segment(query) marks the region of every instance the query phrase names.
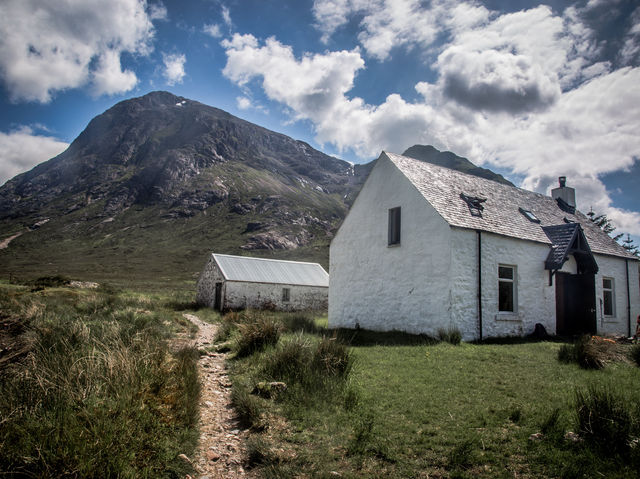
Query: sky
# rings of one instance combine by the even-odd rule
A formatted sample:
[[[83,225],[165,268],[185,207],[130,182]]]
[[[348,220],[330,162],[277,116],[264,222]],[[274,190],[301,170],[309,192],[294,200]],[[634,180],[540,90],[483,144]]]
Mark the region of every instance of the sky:
[[[161,89],[222,109],[247,120],[307,142],[326,153],[360,164],[376,158],[382,150],[398,153],[415,144],[429,144],[450,151],[500,173],[522,188],[548,194],[562,174],[575,189],[580,210],[607,214],[618,230],[640,243],[640,4],[637,0],[594,0],[537,2],[521,0],[279,0],[1,0],[0,5],[0,183],[62,152],[94,117],[120,101]]]

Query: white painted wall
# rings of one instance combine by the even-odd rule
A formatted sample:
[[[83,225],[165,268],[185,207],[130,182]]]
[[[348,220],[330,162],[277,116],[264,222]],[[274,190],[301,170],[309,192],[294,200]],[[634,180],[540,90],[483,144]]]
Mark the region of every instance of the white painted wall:
[[[261,308],[268,304],[275,305],[276,309],[284,311],[316,310],[326,310],[328,305],[328,287],[320,287],[292,285],[226,281],[212,257],[201,274],[197,284],[197,303],[213,308],[215,300],[215,285],[218,281],[222,283],[223,308],[228,309]],[[290,290],[289,301],[283,301],[283,287]]]
[[[439,328],[447,328],[450,324],[449,300],[450,230],[448,225],[391,162],[381,156],[330,246],[329,326],[354,328],[358,324],[363,328],[380,331],[401,330],[413,333],[435,334]],[[388,209],[402,207],[401,232],[401,245],[388,246]]]
[[[629,313],[631,317],[631,335],[635,333],[636,318],[640,312],[640,286],[638,278],[638,272],[637,261],[629,260],[629,294],[631,307],[629,312],[627,301],[626,267],[624,259],[596,254],[594,256],[599,267],[599,271],[596,277],[596,294],[597,328],[599,334],[606,334],[627,335],[629,330]],[[603,277],[614,278],[614,295],[615,307],[614,316],[604,316],[602,307],[603,297]]]
[[[548,286],[548,271],[544,270],[544,263],[549,251],[548,245],[514,239],[482,231],[482,293],[483,337],[518,336],[532,333],[537,322],[543,324],[549,334],[555,334],[555,286]],[[452,243],[452,270],[452,321],[463,334],[464,340],[479,339],[477,298],[478,276],[477,261],[478,240],[476,231],[457,228],[453,228]],[[516,266],[516,311],[512,313],[498,312],[498,265]]]

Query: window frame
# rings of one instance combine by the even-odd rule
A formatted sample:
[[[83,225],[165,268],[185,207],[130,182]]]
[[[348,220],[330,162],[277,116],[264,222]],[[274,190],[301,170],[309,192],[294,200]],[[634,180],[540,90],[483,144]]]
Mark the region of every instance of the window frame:
[[[517,265],[512,265],[499,263],[497,271],[497,283],[498,288],[497,293],[497,305],[499,314],[516,314],[518,311],[517,276]],[[507,284],[511,285],[511,296],[512,310],[503,310],[501,305],[502,303],[500,295],[501,288],[501,284]],[[504,278],[500,276],[500,268],[509,268],[512,272],[512,278]]]
[[[602,276],[602,287],[603,311],[603,316],[607,318],[612,318],[616,317],[615,296],[615,279],[612,277],[608,277]],[[610,295],[610,314],[607,314],[606,305],[607,307],[606,296],[608,292]],[[605,281],[610,281],[610,288],[605,287]]]
[[[283,288],[282,291],[282,302],[289,302],[291,301],[290,296],[291,296],[290,293],[291,293],[290,288]]]
[[[388,209],[388,246],[399,246],[401,243],[401,216],[402,214],[400,206]]]

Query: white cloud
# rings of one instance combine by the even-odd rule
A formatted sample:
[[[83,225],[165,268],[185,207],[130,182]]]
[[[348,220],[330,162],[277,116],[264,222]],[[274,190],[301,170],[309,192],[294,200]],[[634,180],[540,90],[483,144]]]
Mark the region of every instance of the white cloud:
[[[238,97],[236,98],[237,106],[240,110],[246,110],[252,107],[252,103],[250,99],[246,97],[242,96],[244,97]]]
[[[69,145],[53,137],[34,134],[33,129],[29,127],[21,127],[20,129],[8,133],[0,132],[0,186],[8,180],[20,173],[27,171],[36,165],[59,154],[65,150]]]
[[[166,8],[162,2],[158,2],[149,5],[148,10],[149,18],[152,20],[168,20],[168,13]]]
[[[223,20],[226,26],[228,27],[232,27],[232,22],[229,9],[225,6],[223,6],[222,9],[222,14]]]
[[[203,26],[203,32],[209,35],[214,38],[218,38],[222,37],[222,33],[219,25],[217,24],[208,24]]]
[[[163,62],[165,67],[164,76],[168,85],[172,86],[178,83],[182,83],[185,74],[184,65],[186,61],[186,56],[183,54],[163,54]]]
[[[598,47],[589,28],[580,22],[578,12],[570,7],[559,16],[545,6],[500,16],[472,3],[433,1],[430,10],[419,10],[411,0],[386,1],[328,0],[314,2],[314,12],[319,25],[326,24],[326,38],[356,15],[362,15],[360,39],[364,50],[378,60],[386,58],[395,45],[430,47],[436,59],[431,66],[439,76],[435,82],[418,82],[415,87],[421,98],[411,103],[394,92],[376,106],[350,94],[358,73],[366,68],[360,50],[304,54],[296,58],[291,48],[270,37],[263,43],[251,35],[236,35],[222,43],[228,58],[223,74],[247,91],[258,84],[270,99],[287,106],[293,120],[306,119],[314,125],[317,142],[333,144],[339,151],[351,150],[364,160],[377,156],[382,149],[399,152],[416,143],[429,144],[464,155],[477,164],[492,164],[512,171],[524,179],[523,187],[545,193],[556,184],[557,176],[566,175],[578,191],[578,207],[608,213],[620,231],[640,234],[640,213],[614,208],[600,176],[630,166],[640,152],[640,110],[634,107],[640,103],[640,68],[613,69],[608,62],[597,61]],[[424,29],[418,33],[409,20],[402,24],[402,11]],[[373,5],[388,13],[386,21],[374,11]],[[432,38],[448,38],[444,44],[432,43]],[[425,18],[430,12],[435,20]]]
[[[119,52],[112,50],[107,50],[100,55],[97,63],[97,67],[93,72],[92,76],[93,90],[94,94],[99,95],[105,94],[109,95],[126,92],[134,88],[138,81],[135,73],[130,70],[122,71]]]
[[[94,81],[93,90],[97,93],[111,93],[127,91],[136,84],[135,73],[129,70],[122,71],[120,56],[123,52],[145,55],[151,51],[154,31],[151,19],[161,14],[163,7],[158,3],[147,12],[145,0],[111,0],[107,9],[101,0],[64,1],[60,0],[41,1],[37,0],[4,0],[0,6],[0,75],[13,101],[25,100],[48,103],[56,91],[79,87]]]

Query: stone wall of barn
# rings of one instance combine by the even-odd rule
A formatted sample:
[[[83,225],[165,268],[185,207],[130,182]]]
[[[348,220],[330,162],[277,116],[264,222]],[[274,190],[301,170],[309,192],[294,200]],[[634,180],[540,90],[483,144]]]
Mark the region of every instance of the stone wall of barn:
[[[223,283],[222,290],[222,297],[224,297],[225,289],[224,283],[225,279],[214,260],[212,256],[207,263],[197,282],[197,287],[196,302],[201,305],[213,308],[215,300],[215,284],[219,282]]]
[[[280,311],[300,311],[305,310],[326,311],[328,303],[328,287],[322,287],[257,283],[228,281],[226,285],[224,306],[229,309],[262,308],[274,308]],[[283,299],[283,289],[289,289],[288,301]]]
[[[372,171],[332,243],[330,250],[329,327],[363,328],[380,331],[400,330],[412,333],[436,334],[438,329],[450,327],[449,271],[450,259],[450,227],[390,160],[381,157]],[[399,245],[388,246],[389,209],[401,206],[401,236]]]

